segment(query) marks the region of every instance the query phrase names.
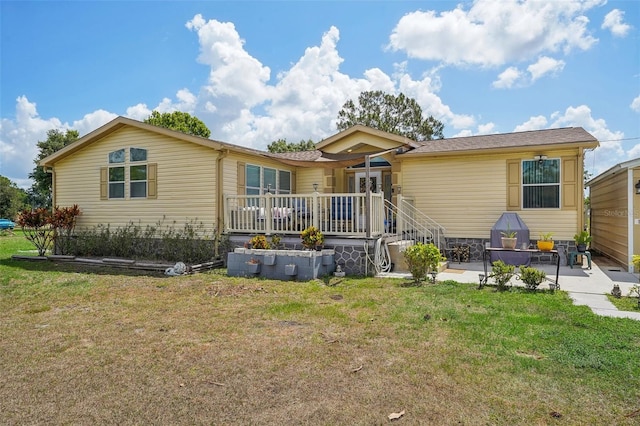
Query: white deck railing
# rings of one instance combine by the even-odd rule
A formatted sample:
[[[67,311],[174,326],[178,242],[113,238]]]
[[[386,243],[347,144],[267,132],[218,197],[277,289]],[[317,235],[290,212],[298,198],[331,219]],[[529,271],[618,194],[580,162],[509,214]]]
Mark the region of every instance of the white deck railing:
[[[435,244],[438,248],[443,249],[445,244],[445,228],[437,222],[416,208],[413,197],[398,195],[398,204],[395,208],[397,215],[396,219],[397,225],[396,233],[403,236],[404,238],[418,242]]]
[[[366,194],[345,193],[341,194],[325,194],[316,192],[311,194],[279,195],[268,194],[259,196],[245,195],[224,195],[224,224],[226,233],[275,234],[298,234],[306,228],[313,225],[327,235],[367,237]],[[381,236],[385,230],[385,217],[382,193],[370,193],[369,233],[371,237]]]

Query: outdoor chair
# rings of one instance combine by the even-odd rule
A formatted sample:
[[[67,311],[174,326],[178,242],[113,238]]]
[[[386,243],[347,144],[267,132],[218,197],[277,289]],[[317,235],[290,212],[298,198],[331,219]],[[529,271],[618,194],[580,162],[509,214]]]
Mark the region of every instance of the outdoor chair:
[[[301,231],[307,228],[312,225],[311,209],[307,207],[306,199],[302,198],[295,199],[293,210],[294,229]]]
[[[290,225],[291,217],[291,213],[292,209],[287,207],[272,207],[272,215],[273,225],[272,229],[276,231],[283,231],[289,229]]]

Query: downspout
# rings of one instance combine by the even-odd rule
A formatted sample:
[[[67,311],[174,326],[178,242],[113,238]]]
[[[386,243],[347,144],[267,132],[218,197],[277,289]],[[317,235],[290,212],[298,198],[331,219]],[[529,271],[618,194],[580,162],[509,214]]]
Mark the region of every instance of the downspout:
[[[223,224],[224,212],[224,195],[223,191],[224,187],[224,176],[222,164],[223,163],[223,159],[227,157],[229,153],[229,149],[220,149],[219,154],[216,161],[216,187],[217,206],[216,208],[217,212],[216,225],[217,232],[220,233],[222,229]]]
[[[370,173],[370,155],[365,155],[365,180],[366,184],[365,197],[365,228],[366,238],[369,239],[371,238],[371,228],[370,224],[371,216],[370,200],[371,202]]]
[[[52,210],[57,205],[56,198],[56,191],[55,189],[56,185],[55,172],[53,167],[49,167],[43,166],[43,168],[46,173],[50,173],[52,176],[52,184],[51,188],[52,194]]]
[[[579,202],[579,210],[581,214],[579,216],[578,230],[576,232],[578,233],[586,229],[586,221],[587,213],[585,207],[585,191],[584,170],[585,172],[584,163],[584,154],[585,150],[580,146],[578,157],[579,164],[577,170],[578,175],[577,180],[579,183],[580,193]]]
[[[638,273],[634,269],[632,261],[634,253],[634,220],[635,216],[634,205],[635,190],[634,183],[634,172],[633,168],[627,168],[627,198],[628,196],[627,205],[627,235],[628,233],[627,242],[627,264],[631,273]]]

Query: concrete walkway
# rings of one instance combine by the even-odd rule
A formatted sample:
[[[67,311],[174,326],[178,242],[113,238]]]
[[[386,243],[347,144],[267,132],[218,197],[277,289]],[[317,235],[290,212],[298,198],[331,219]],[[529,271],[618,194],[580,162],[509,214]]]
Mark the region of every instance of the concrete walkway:
[[[585,265],[581,267],[577,266],[571,267],[561,265],[558,279],[561,291],[566,291],[575,304],[588,306],[595,314],[612,317],[640,320],[640,312],[620,311],[609,301],[606,295],[611,293],[614,284],[618,284],[623,296],[628,296],[632,286],[638,283],[638,277],[615,266],[608,266],[603,263],[602,267],[598,266],[597,259],[593,259],[591,271]],[[479,262],[463,263],[450,262],[448,268],[437,276],[438,281],[451,280],[479,284],[479,274],[484,274],[483,264]],[[542,269],[546,272],[548,278],[555,278],[555,265],[532,265],[537,268]],[[410,274],[391,273],[382,275],[402,278],[410,278]],[[523,286],[522,282],[513,278],[511,284],[515,286]],[[541,288],[546,285],[541,283]]]

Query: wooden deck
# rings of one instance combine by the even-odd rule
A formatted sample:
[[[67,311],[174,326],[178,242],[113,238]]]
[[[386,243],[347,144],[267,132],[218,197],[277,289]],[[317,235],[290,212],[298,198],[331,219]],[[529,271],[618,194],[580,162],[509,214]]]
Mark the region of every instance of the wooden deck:
[[[268,194],[260,196],[225,195],[224,217],[225,233],[268,234],[297,234],[310,226],[315,226],[324,234],[328,236],[373,237],[382,236],[385,232],[386,221],[383,194],[371,193],[367,204],[366,194],[345,193],[341,194],[323,194],[318,192],[310,194],[280,195]]]

